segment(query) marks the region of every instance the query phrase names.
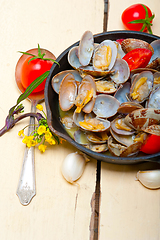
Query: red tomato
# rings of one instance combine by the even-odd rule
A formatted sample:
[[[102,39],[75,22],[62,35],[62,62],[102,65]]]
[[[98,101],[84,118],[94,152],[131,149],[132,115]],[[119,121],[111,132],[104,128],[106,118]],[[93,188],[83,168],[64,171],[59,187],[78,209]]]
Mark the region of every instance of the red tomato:
[[[140,150],[141,151],[147,154],[154,154],[160,152],[160,136],[154,135],[149,135],[149,136],[145,142],[142,146]]]
[[[150,50],[142,48],[138,48],[134,49],[127,53],[123,58],[128,64],[131,71],[132,70],[138,68],[145,68],[149,62],[152,55],[152,52]]]
[[[120,45],[124,39],[117,39],[116,42],[118,42]]]
[[[39,59],[39,58],[32,60],[28,63],[28,61],[33,57],[28,57],[23,64],[21,70],[21,82],[23,86],[25,89],[37,78],[47,71],[51,69],[51,67],[53,64],[53,62],[46,60]],[[44,90],[46,79],[33,91],[34,92],[39,92]]]
[[[126,29],[130,30],[139,31],[147,31],[147,28],[149,32],[152,33],[150,27],[152,25],[152,21],[154,17],[154,13],[152,16],[152,13],[150,9],[146,5],[142,4],[134,4],[123,11],[121,18],[123,23],[126,28]],[[138,21],[134,23],[129,23],[133,21]],[[148,13],[146,12],[147,10],[148,12]],[[146,6],[146,11],[145,9]]]

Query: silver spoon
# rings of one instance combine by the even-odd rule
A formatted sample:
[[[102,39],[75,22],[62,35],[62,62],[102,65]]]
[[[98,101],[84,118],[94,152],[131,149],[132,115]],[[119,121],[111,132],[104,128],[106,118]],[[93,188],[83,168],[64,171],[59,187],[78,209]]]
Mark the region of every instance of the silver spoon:
[[[30,148],[26,147],[24,155],[22,167],[20,176],[16,193],[22,205],[28,205],[32,199],[36,194],[36,190],[35,171],[35,163],[34,158],[35,160],[34,151],[34,147],[30,147]],[[22,55],[17,63],[15,71],[15,77],[17,85],[22,94],[25,90],[21,83],[21,69],[23,62],[30,56],[26,55]],[[31,102],[31,112],[35,113],[36,111],[36,105],[44,100],[44,91],[43,91],[35,93],[31,93],[28,98]],[[35,123],[35,119],[34,117],[30,117],[30,119],[28,131],[28,136],[34,131],[35,127],[34,128]],[[48,58],[52,59],[56,59],[54,55],[50,52],[48,50],[42,49],[41,50],[41,54],[45,53],[45,57]],[[36,48],[28,51],[27,52],[35,55],[38,56],[38,49]]]

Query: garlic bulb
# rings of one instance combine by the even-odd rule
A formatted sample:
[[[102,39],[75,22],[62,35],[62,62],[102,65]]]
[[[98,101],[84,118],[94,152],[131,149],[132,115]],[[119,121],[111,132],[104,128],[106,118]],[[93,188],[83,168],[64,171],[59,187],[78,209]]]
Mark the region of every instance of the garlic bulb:
[[[68,182],[72,183],[81,177],[84,171],[85,167],[87,161],[89,161],[87,157],[83,154],[82,154],[75,152],[76,153],[71,153],[67,155],[65,159],[64,159],[61,167],[61,171],[63,176]]]
[[[137,172],[137,175],[136,180],[139,180],[141,183],[142,184],[146,187],[150,189],[156,189],[160,188],[160,170],[149,170],[147,171],[141,171]]]

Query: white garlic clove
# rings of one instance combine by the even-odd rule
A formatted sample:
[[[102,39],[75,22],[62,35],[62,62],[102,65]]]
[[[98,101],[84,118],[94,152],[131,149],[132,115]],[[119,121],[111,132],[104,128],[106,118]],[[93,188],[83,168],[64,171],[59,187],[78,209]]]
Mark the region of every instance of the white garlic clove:
[[[84,156],[86,155],[82,154],[75,152],[76,153],[71,153],[67,155],[63,161],[61,168],[61,171],[64,178],[70,183],[72,183],[77,180],[81,177],[84,171],[86,163],[89,160]]]
[[[160,188],[160,170],[149,170],[147,171],[138,171],[137,174],[136,180],[140,181],[141,183],[141,184],[150,189],[156,189]]]

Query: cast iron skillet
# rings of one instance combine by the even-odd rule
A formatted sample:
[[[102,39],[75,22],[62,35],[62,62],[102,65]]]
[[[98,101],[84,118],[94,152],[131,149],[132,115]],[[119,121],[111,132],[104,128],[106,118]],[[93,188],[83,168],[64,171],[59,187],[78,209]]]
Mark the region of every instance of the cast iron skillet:
[[[61,71],[72,69],[68,62],[67,58],[68,52],[73,46],[77,46],[79,43],[79,41],[74,44],[68,48],[58,57],[56,61],[60,63],[60,67],[54,63],[50,71],[50,73],[47,79],[45,87],[45,103],[47,111],[47,117],[49,126],[51,131],[67,141],[81,151],[94,158],[98,160],[110,163],[119,164],[133,164],[142,162],[147,161],[160,161],[160,153],[149,155],[142,155],[135,157],[121,157],[109,156],[101,153],[97,153],[90,150],[77,143],[68,135],[60,121],[59,108],[58,100],[58,96],[52,88],[51,83],[52,77]],[[114,40],[118,39],[133,38],[140,39],[151,43],[153,40],[160,39],[160,37],[153,35],[145,33],[138,32],[132,31],[110,31],[112,32],[107,32],[94,35],[94,42],[99,43],[106,39]]]

